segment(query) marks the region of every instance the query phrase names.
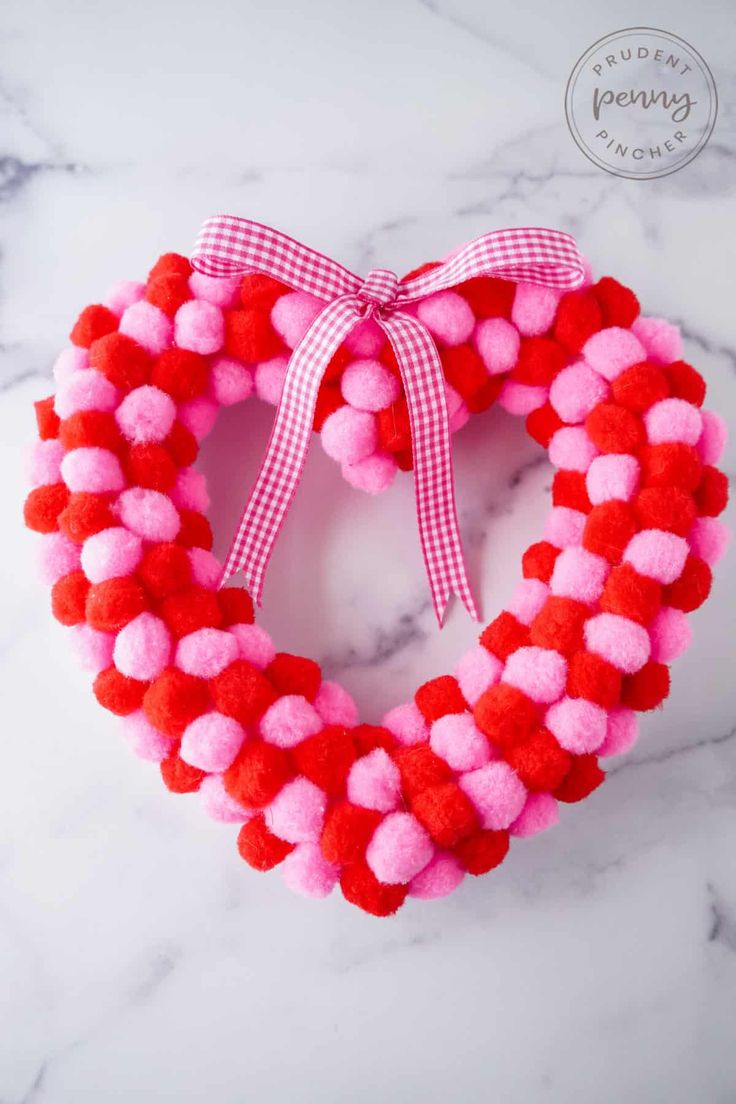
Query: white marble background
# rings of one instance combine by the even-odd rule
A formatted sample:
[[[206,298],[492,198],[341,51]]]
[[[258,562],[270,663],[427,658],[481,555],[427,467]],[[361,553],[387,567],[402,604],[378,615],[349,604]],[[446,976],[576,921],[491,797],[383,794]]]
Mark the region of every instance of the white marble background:
[[[119,277],[140,277],[161,250],[188,250],[202,217],[222,209],[273,222],[363,272],[374,263],[405,269],[491,227],[532,222],[572,230],[599,273],[610,272],[637,288],[647,311],[682,322],[688,357],[708,376],[711,406],[727,415],[736,413],[734,22],[729,0],[629,2],[422,0],[209,1],[7,0],[0,15],[0,440],[4,460],[1,655],[4,750],[0,806],[0,1100],[4,1104],[196,1102],[426,1102],[726,1104],[736,1099],[736,693],[732,642],[736,594],[723,564],[711,604],[694,616],[695,644],[675,666],[675,689],[665,711],[646,718],[638,747],[591,800],[568,811],[557,830],[519,847],[500,871],[435,904],[410,902],[393,921],[374,921],[334,897],[316,904],[292,896],[277,878],[251,873],[236,855],[232,830],[207,822],[194,801],[165,794],[155,769],[132,759],[76,668],[32,570],[35,539],[21,529],[22,449],[33,433],[31,401],[49,391],[50,364],[79,308]],[[434,627],[417,545],[410,476],[376,502],[351,491],[316,446],[296,506],[273,563],[264,618],[284,649],[309,650],[375,715],[448,666],[473,637],[473,626],[457,609],[442,635]],[[656,181],[633,182],[608,176],[585,160],[566,131],[562,103],[565,80],[577,56],[602,34],[642,22],[683,35],[706,56],[720,85],[721,115],[708,149],[684,171]],[[551,478],[539,451],[507,416],[492,410],[455,439],[457,481],[471,569],[488,618],[518,577],[518,554],[541,528]],[[272,409],[253,404],[227,414],[205,461],[214,481],[214,521],[222,549],[267,435]]]

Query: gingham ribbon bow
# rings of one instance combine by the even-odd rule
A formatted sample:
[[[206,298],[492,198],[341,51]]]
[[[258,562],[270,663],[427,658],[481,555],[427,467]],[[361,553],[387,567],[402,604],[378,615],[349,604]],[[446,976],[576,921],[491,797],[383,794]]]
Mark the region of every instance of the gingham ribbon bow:
[[[191,260],[194,268],[207,275],[225,277],[257,271],[326,301],[324,306],[292,353],[267,451],[227,556],[221,583],[242,567],[251,596],[260,605],[264,574],[272,550],[302,473],[309,444],[319,384],[333,354],[357,323],[372,316],[385,332],[397,357],[409,412],[415,474],[415,493],[419,533],[436,615],[441,626],[450,594],[454,591],[477,621],[478,615],[466,574],[457,522],[444,378],[439,355],[428,329],[403,307],[477,276],[493,276],[566,290],[577,288],[583,280],[583,261],[571,236],[544,227],[496,230],[469,242],[439,266],[405,281],[386,269],[373,269],[364,280],[322,254],[265,225],[224,214],[204,221]]]

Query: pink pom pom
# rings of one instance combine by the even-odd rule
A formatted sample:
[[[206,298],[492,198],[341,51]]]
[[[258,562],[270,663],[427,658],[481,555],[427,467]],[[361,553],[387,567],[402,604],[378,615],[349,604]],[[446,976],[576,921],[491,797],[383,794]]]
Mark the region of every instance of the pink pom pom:
[[[260,669],[267,667],[272,661],[276,653],[273,643],[268,633],[259,626],[252,624],[237,624],[229,626],[228,631],[235,639],[238,645],[240,658],[244,659]]]
[[[341,390],[346,402],[356,409],[372,412],[376,412],[387,407],[399,397],[401,390],[399,381],[394,374],[378,360],[363,360],[352,361],[345,369],[341,378]]]
[[[638,723],[636,715],[632,710],[618,706],[610,711],[608,717],[606,738],[598,749],[598,755],[605,757],[623,754],[631,748],[637,739],[638,731]]]
[[[201,548],[192,548],[187,551],[191,567],[193,582],[208,589],[217,589],[222,571],[221,565],[212,552]]]
[[[275,331],[289,348],[295,348],[309,327],[317,316],[325,307],[325,302],[306,292],[298,291],[280,296],[276,301],[271,311],[271,323]]]
[[[114,527],[102,530],[86,539],[82,547],[81,556],[81,566],[91,583],[99,583],[108,579],[131,575],[142,558],[143,550],[141,539],[124,527]]]
[[[267,709],[260,721],[260,731],[265,740],[282,748],[294,747],[305,739],[321,731],[324,726],[320,715],[307,699],[300,695],[291,694],[280,697]]]
[[[565,697],[550,706],[545,716],[545,724],[557,739],[561,747],[575,754],[583,754],[596,751],[605,738],[607,729],[607,713],[605,709],[585,699]]]
[[[347,783],[347,792],[348,800],[358,806],[383,812],[389,812],[396,808],[401,799],[401,777],[397,766],[383,748],[377,748],[356,761],[350,771]]]
[[[677,398],[668,398],[654,404],[643,414],[649,444],[657,444],[673,442],[681,442],[692,446],[698,442],[702,431],[702,418],[698,408],[685,400]]]
[[[430,746],[435,753],[447,762],[452,770],[460,772],[471,771],[484,766],[492,758],[488,741],[475,724],[471,713],[445,715],[432,723],[430,734]]]
[[[567,663],[563,656],[557,652],[546,648],[535,646],[527,646],[519,648],[508,656],[504,670],[502,681],[522,691],[535,702],[547,704],[556,701],[565,689],[567,674]]]
[[[188,674],[207,679],[213,678],[233,662],[240,657],[238,642],[231,633],[213,628],[202,628],[184,636],[179,641],[176,652],[176,665]]]
[[[210,774],[203,778],[198,792],[205,812],[211,819],[224,823],[243,823],[254,815],[252,811],[245,808],[233,799],[226,791],[221,774]]]
[[[172,344],[173,328],[171,320],[162,310],[145,300],[140,300],[127,307],[120,318],[119,332],[133,339],[152,355],[159,355]]]
[[[186,468],[179,471],[171,497],[177,507],[194,510],[203,513],[208,509],[210,502],[205,475],[194,468]]]
[[[278,837],[291,843],[297,843],[318,840],[322,829],[327,802],[327,797],[322,790],[306,778],[298,777],[282,788],[266,811],[265,816],[267,826]]]
[[[651,640],[651,657],[655,662],[667,663],[677,658],[689,647],[692,637],[692,632],[687,617],[683,611],[665,605],[659,611],[649,626],[649,633]]]
[[[247,367],[235,359],[227,357],[221,357],[212,362],[210,380],[210,389],[213,397],[221,406],[229,406],[248,399],[254,391],[254,379],[252,371]]]
[[[560,292],[553,289],[533,284],[521,282],[517,284],[512,309],[512,322],[523,336],[537,336],[546,333],[550,328],[553,322],[560,296]]]
[[[462,695],[469,705],[474,706],[482,694],[499,680],[503,667],[502,662],[485,648],[479,645],[464,654],[458,662],[454,672],[459,684]]]
[[[629,563],[641,574],[654,579],[664,585],[669,585],[677,579],[682,572],[689,549],[687,541],[673,533],[655,529],[648,529],[636,533],[629,542],[624,553],[624,560]]]
[[[343,464],[341,468],[343,476],[350,485],[369,494],[373,495],[383,492],[391,485],[398,469],[397,461],[387,452],[377,452],[362,460],[349,464]]]
[[[172,745],[171,741],[150,724],[142,710],[122,718],[122,729],[124,738],[130,749],[137,757],[150,762],[161,762],[171,753]]]
[[[646,358],[655,363],[669,364],[682,358],[683,350],[681,334],[677,326],[663,319],[639,316],[632,325],[633,332],[646,350]]]
[[[323,425],[321,435],[322,445],[327,455],[341,463],[351,464],[364,459],[376,451],[378,435],[375,417],[371,413],[358,411],[349,406],[343,406],[328,417]]]
[[[610,567],[605,559],[582,548],[566,548],[556,558],[550,582],[551,593],[556,596],[569,598],[592,605],[601,595]]]
[[[584,358],[591,367],[607,380],[611,381],[617,378],[625,369],[646,359],[646,353],[644,347],[634,334],[629,330],[614,326],[603,329],[593,334],[585,344],[582,351]]]
[[[77,372],[60,382],[54,398],[54,410],[61,419],[69,418],[78,411],[93,410],[108,412],[114,411],[118,404],[118,390],[100,373],[92,368]]]
[[[115,635],[98,631],[85,624],[80,624],[71,629],[72,644],[78,660],[82,668],[96,674],[112,665]]]
[[[521,579],[507,605],[508,612],[512,613],[522,624],[529,625],[540,611],[548,597],[549,589],[547,585],[539,579]]]
[[[149,385],[144,385],[129,392],[122,401],[115,414],[116,421],[122,433],[130,440],[136,443],[151,443],[163,441],[170,432],[177,414],[176,406],[170,396],[159,388]]]
[[[395,706],[385,714],[382,721],[383,726],[389,730],[403,746],[410,746],[421,743],[426,743],[429,739],[429,729],[423,716],[414,701]]]
[[[75,346],[69,346],[59,354],[53,366],[53,375],[58,385],[69,379],[74,373],[88,369],[89,365],[89,354],[87,349]]]
[[[590,500],[595,505],[614,499],[629,502],[638,489],[640,476],[639,463],[635,457],[627,454],[606,454],[595,458],[589,467],[586,478],[586,486]]]
[[[544,529],[544,538],[558,548],[567,548],[579,546],[581,542],[586,520],[586,516],[583,512],[561,506],[554,506],[547,517]]]
[[[549,450],[549,457],[552,464],[558,469],[576,471],[585,473],[598,454],[598,450],[591,440],[583,427],[571,426],[557,430],[550,441]]]
[[[113,655],[115,665],[120,672],[128,677],[142,681],[148,681],[156,678],[169,663],[171,652],[171,637],[165,624],[161,619],[150,613],[143,612],[122,628],[116,636]]]
[[[550,403],[563,421],[569,424],[581,424],[593,408],[606,399],[610,389],[606,380],[583,361],[579,361],[562,369],[555,378],[550,387]]]
[[[701,460],[706,464],[718,464],[723,454],[727,438],[727,427],[723,418],[711,411],[701,411],[702,431],[697,447]]]
[[[718,563],[726,551],[730,541],[730,532],[723,524],[713,518],[701,517],[696,520],[688,536],[688,541],[693,554],[704,560],[711,567]]]
[[[344,344],[347,351],[357,358],[374,358],[381,352],[386,343],[385,334],[373,319],[367,319],[354,327],[345,339]]]
[[[310,898],[324,898],[331,892],[339,877],[339,868],[325,859],[318,844],[309,842],[300,844],[286,857],[281,866],[281,871],[284,882],[294,892]]]
[[[206,396],[201,395],[181,405],[178,412],[180,421],[193,435],[198,442],[204,440],[214,427],[218,412],[218,404]]]
[[[53,439],[35,441],[30,452],[28,468],[29,481],[34,487],[52,484],[59,482],[61,473],[60,465],[64,455],[64,448],[59,440]]]
[[[314,700],[315,707],[325,725],[341,725],[350,728],[356,725],[358,720],[358,712],[354,701],[345,689],[337,683],[327,680],[322,682]]]
[[[468,302],[456,292],[449,290],[444,290],[431,295],[420,301],[417,307],[417,316],[439,342],[448,346],[460,345],[470,339],[475,323],[475,316]]]
[[[504,382],[498,397],[498,404],[511,414],[517,416],[525,416],[544,405],[548,396],[548,391],[546,387],[528,385],[509,379]]]
[[[256,367],[254,380],[256,394],[261,400],[277,407],[281,398],[289,359],[283,355],[261,363]]]
[[[179,515],[170,499],[162,493],[147,488],[135,487],[123,492],[119,497],[117,504],[118,513],[122,524],[143,539],[156,542],[173,541],[178,534],[181,524]]]
[[[61,463],[61,473],[64,481],[72,492],[106,493],[120,491],[125,485],[125,479],[117,456],[109,450],[95,447],[75,448],[66,453]]]
[[[452,855],[447,853],[437,853],[425,868],[411,880],[409,887],[409,895],[416,898],[426,900],[438,899],[449,895],[458,887],[463,880],[465,875],[463,870],[456,858]]]
[[[213,711],[199,716],[187,726],[182,737],[179,754],[184,761],[201,770],[216,772],[224,771],[231,765],[239,751],[245,738],[245,730],[233,719]]]
[[[240,275],[229,277],[214,277],[195,271],[189,277],[188,286],[193,297],[221,308],[226,308],[231,306],[236,302],[242,278]]]
[[[175,315],[175,341],[177,346],[203,355],[215,354],[222,348],[224,341],[224,317],[221,309],[213,303],[199,299],[186,302],[180,306]]]
[[[511,370],[517,361],[520,345],[520,337],[516,328],[503,318],[492,318],[478,322],[474,334],[474,344],[489,374],[493,375],[505,373]]]
[[[126,309],[144,298],[146,289],[144,284],[136,281],[124,280],[113,285],[106,294],[103,304],[116,315],[120,317]]]
[[[42,535],[38,551],[39,573],[42,581],[48,585],[52,585],[61,578],[79,569],[80,565],[80,546],[60,532]]]
[[[445,392],[448,417],[448,423],[451,434],[460,430],[467,422],[470,416],[468,408],[464,401],[457,391],[445,382]]]
[[[584,632],[587,648],[601,657],[626,674],[634,673],[644,666],[650,656],[650,642],[649,635],[644,627],[622,616],[603,612],[589,619],[585,625]]]
[[[376,829],[366,851],[366,861],[378,880],[385,884],[406,884],[428,864],[434,855],[434,847],[428,834],[412,814],[405,812],[394,812],[385,817]]]
[[[490,762],[478,769],[465,774],[459,780],[460,787],[473,804],[479,816],[483,828],[495,830],[507,828],[516,818],[522,810],[526,797],[526,789],[514,770],[505,761],[500,760]]]
[[[528,838],[555,826],[559,821],[559,810],[558,803],[552,795],[547,793],[530,793],[527,797],[524,807],[518,817],[509,827],[510,834],[520,838]]]

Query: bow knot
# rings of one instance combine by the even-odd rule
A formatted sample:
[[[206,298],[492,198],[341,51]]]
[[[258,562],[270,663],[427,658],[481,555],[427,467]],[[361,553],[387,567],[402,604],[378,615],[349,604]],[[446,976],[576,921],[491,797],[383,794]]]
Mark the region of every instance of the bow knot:
[[[391,307],[395,304],[399,283],[399,279],[395,273],[387,269],[373,269],[368,275],[356,293],[358,298],[380,309],[386,309]]]

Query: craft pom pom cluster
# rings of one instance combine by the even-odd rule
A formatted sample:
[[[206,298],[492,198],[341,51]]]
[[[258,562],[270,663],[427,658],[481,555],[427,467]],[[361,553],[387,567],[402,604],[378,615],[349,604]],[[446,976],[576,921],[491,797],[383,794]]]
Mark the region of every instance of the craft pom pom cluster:
[[[56,394],[35,404],[39,430],[24,518],[42,537],[42,566],[56,619],[70,628],[101,705],[121,717],[135,753],[158,764],[166,786],[175,793],[198,793],[209,816],[239,825],[240,855],[259,871],[280,866],[290,887],[319,898],[339,884],[346,899],[376,916],[394,913],[408,896],[433,899],[453,891],[467,874],[483,875],[504,860],[512,837],[528,837],[556,823],[559,803],[581,801],[604,780],[598,759],[624,752],[636,738],[637,713],[658,707],[669,691],[669,664],[689,643],[687,615],[706,599],[727,532],[716,519],[726,504],[727,482],[716,466],[726,437],[720,417],[703,409],[704,381],[682,356],[679,332],[667,322],[641,317],[635,294],[608,276],[569,293],[484,277],[429,297],[413,308],[440,348],[452,430],[496,401],[525,418],[529,433],[547,449],[554,468],[553,505],[543,537],[523,554],[523,579],[509,602],[451,674],[430,680],[376,725],[359,723],[353,700],[310,659],[281,653],[255,621],[249,594],[237,587],[216,588],[222,567],[212,554],[206,482],[194,466],[200,441],[212,430],[219,407],[257,396],[278,404],[289,356],[324,303],[262,275],[217,280],[192,271],[186,258],[168,253],[157,262],[145,283],[125,282],[82,312],[55,366]],[[377,494],[413,462],[409,417],[395,358],[380,328],[369,320],[355,329],[332,359],[320,389],[315,420],[324,447],[353,486]]]

